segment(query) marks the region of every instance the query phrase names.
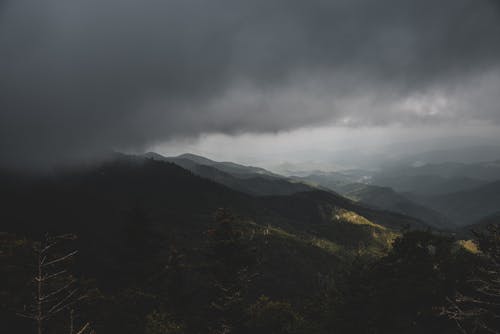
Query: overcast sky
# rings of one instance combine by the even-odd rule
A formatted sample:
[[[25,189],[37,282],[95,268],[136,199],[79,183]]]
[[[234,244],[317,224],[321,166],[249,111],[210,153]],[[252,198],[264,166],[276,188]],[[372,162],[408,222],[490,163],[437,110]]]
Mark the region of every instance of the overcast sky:
[[[500,124],[500,0],[257,0],[245,1],[223,0],[0,0],[0,164],[11,166],[40,166],[96,155],[105,150],[143,151],[153,148],[165,153],[193,149],[230,160],[257,161],[309,160],[308,152],[316,151],[316,156],[346,149],[364,151],[375,143],[382,147],[405,140],[406,133],[412,141],[420,142],[428,137],[467,136],[471,140],[499,142],[497,134]]]

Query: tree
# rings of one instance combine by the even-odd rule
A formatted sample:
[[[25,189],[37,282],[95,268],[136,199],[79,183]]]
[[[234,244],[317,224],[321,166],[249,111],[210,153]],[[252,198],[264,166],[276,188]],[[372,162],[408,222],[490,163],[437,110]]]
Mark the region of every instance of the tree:
[[[69,317],[68,330],[69,334],[77,334],[92,333],[89,322],[86,322],[79,326],[75,325],[75,312],[74,308],[78,302],[85,298],[78,287],[76,278],[70,273],[68,264],[72,261],[78,252],[76,250],[60,253],[60,246],[66,241],[77,238],[71,234],[55,236],[54,238],[46,233],[42,241],[34,243],[34,251],[36,255],[35,272],[33,280],[34,284],[34,298],[31,304],[25,306],[24,311],[17,313],[21,316],[32,320],[35,324],[37,334],[42,334],[46,332],[50,320],[60,316],[63,311],[69,311]]]
[[[486,227],[486,229],[481,231],[473,231],[480,252],[477,263],[474,275],[469,281],[469,287],[464,291],[457,293],[454,298],[449,298],[449,305],[444,312],[449,318],[454,320],[462,333],[500,333],[500,224],[493,224]]]

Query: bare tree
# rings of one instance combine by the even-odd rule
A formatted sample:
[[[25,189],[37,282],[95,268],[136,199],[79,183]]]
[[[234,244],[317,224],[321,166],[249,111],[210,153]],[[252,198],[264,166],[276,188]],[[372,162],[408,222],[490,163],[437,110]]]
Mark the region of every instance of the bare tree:
[[[34,296],[33,300],[29,305],[25,305],[23,312],[17,313],[21,316],[30,319],[35,323],[37,334],[43,334],[48,321],[65,311],[69,311],[69,334],[76,334],[93,333],[90,328],[90,323],[87,322],[80,326],[75,326],[75,313],[74,308],[77,303],[86,297],[80,290],[77,285],[77,281],[71,273],[69,269],[69,264],[79,252],[75,250],[71,251],[60,252],[60,247],[63,242],[76,239],[75,235],[70,234],[55,236],[56,237],[46,234],[43,239],[39,242],[34,243],[34,249],[36,256],[36,272],[33,280],[34,284]]]

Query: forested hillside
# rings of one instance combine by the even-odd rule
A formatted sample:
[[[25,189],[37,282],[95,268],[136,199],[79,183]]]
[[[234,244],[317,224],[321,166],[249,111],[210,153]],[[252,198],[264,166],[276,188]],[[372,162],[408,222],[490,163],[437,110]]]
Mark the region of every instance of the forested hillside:
[[[364,206],[331,192],[316,190],[288,195],[252,196],[200,177],[172,163],[132,156],[118,155],[108,162],[36,175],[4,173],[1,180],[2,226],[0,249],[1,287],[0,319],[14,334],[34,332],[38,323],[22,316],[36,304],[37,251],[46,239],[69,233],[76,235],[48,255],[57,258],[78,249],[78,253],[62,262],[80,297],[56,314],[41,321],[43,333],[67,333],[70,324],[84,326],[99,333],[332,333],[417,333],[428,332],[455,333],[458,325],[451,312],[461,293],[475,293],[469,282],[480,270],[479,264],[488,262],[471,242],[456,241],[452,237],[431,232],[426,224],[414,218]],[[465,317],[459,321],[462,326],[473,326],[477,320],[493,327],[490,317]],[[46,291],[66,291],[61,282],[51,282]],[[56,273],[59,268],[51,264],[45,270]]]

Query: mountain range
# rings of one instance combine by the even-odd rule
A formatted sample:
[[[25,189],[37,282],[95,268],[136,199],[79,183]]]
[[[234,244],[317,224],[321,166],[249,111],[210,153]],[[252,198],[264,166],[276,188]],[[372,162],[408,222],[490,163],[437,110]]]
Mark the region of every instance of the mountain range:
[[[420,200],[430,207],[441,212],[461,226],[473,224],[481,221],[485,218],[490,216],[499,211],[500,205],[500,181],[494,181],[478,187],[457,192],[425,198]]]
[[[1,230],[0,239],[0,319],[9,328],[19,328],[14,333],[30,332],[30,326],[8,311],[14,307],[22,308],[33,295],[26,282],[32,281],[31,267],[18,264],[31,263],[33,245],[45,235],[77,234],[74,245],[79,251],[77,275],[93,293],[85,312],[99,331],[110,333],[155,333],[158,310],[174,315],[174,326],[188,326],[191,333],[200,333],[213,326],[212,319],[227,318],[229,309],[233,321],[250,330],[241,333],[275,333],[274,319],[284,319],[284,330],[277,333],[329,333],[330,329],[343,328],[342,332],[368,332],[356,329],[358,319],[369,319],[358,326],[371,329],[389,305],[395,305],[390,314],[397,314],[398,324],[394,326],[385,320],[376,325],[384,333],[408,332],[415,322],[406,319],[406,314],[416,314],[420,322],[427,323],[427,316],[421,319],[422,310],[433,310],[445,300],[445,296],[434,302],[436,285],[442,291],[453,282],[467,281],[468,266],[477,249],[468,230],[472,227],[478,229],[498,219],[498,210],[479,224],[464,228],[439,211],[454,207],[458,214],[485,214],[485,204],[492,210],[496,208],[498,182],[452,195],[439,195],[426,205],[420,204],[421,196],[397,192],[391,188],[365,183],[372,181],[360,170],[331,173],[318,173],[310,177],[288,178],[257,167],[215,161],[190,154],[173,157],[164,157],[156,154],[132,155],[113,153],[104,161],[35,174],[0,171]],[[271,319],[264,332],[252,323],[237,322],[253,310],[262,316],[257,319]],[[307,319],[307,326],[298,331],[288,331],[287,319]],[[462,200],[473,201],[475,208],[459,206]],[[456,240],[449,230],[455,231],[464,240]],[[442,321],[441,317],[433,320],[429,328]],[[470,217],[458,222],[464,225],[470,221]],[[162,316],[160,326],[167,318]]]
[[[441,230],[449,230],[475,223],[499,210],[500,183],[492,181],[500,169],[498,162],[467,164],[450,163],[433,165],[399,167],[389,171],[368,173],[362,169],[336,172],[317,172],[301,177],[286,177],[261,168],[228,162],[218,162],[191,153],[170,158],[151,152],[141,155],[112,154],[105,162],[65,169],[42,175],[35,175],[2,173],[0,180],[2,184],[0,195],[6,208],[0,215],[6,226],[32,230],[37,221],[49,222],[53,229],[72,226],[83,231],[95,224],[105,226],[111,231],[117,229],[131,207],[143,207],[159,225],[168,229],[205,228],[218,207],[227,207],[259,224],[269,224],[299,231],[320,238],[320,232],[331,236],[335,242],[346,243],[347,239],[328,230],[335,230],[339,221],[360,223],[366,228],[388,229],[396,232],[407,226],[414,228],[432,227]],[[455,186],[444,189],[440,192],[419,192],[417,184],[403,192],[386,185],[384,175],[403,179],[422,178],[431,185],[436,178],[445,179]],[[468,185],[465,190],[457,190],[456,181],[474,175],[475,171],[479,173],[473,185]],[[351,242],[356,238],[352,235],[347,238]],[[462,189],[463,183],[457,188]]]
[[[0,217],[5,231],[21,231],[32,234],[47,231],[68,231],[91,236],[111,248],[113,236],[123,232],[124,224],[129,218],[131,208],[139,208],[145,212],[160,232],[181,235],[203,235],[212,222],[214,212],[219,208],[226,208],[238,215],[259,225],[280,228],[310,240],[322,240],[346,251],[356,249],[361,244],[376,249],[384,249],[395,235],[405,228],[428,228],[424,221],[401,214],[374,208],[351,200],[333,192],[316,188],[254,168],[234,164],[216,163],[223,170],[207,165],[213,162],[189,156],[170,158],[135,156],[116,154],[106,162],[44,175],[30,176],[19,174],[3,174],[0,178],[0,199],[4,205]],[[265,186],[260,196],[237,189],[251,186],[256,180]],[[100,231],[97,237],[93,234],[96,228]],[[186,169],[179,164],[190,167]]]
[[[498,183],[494,180],[500,180],[500,161],[492,161],[469,163],[450,162],[418,165],[395,165],[379,172],[355,169],[333,172],[316,171],[306,176],[298,176],[286,177],[258,167],[247,166],[230,162],[219,162],[192,154],[185,154],[175,157],[165,157],[155,153],[148,153],[143,156],[155,160],[173,162],[197,175],[249,195],[257,196],[292,195],[301,192],[316,191],[320,190],[343,196],[366,207],[393,212],[412,217],[438,229],[449,230],[475,223],[498,210]]]
[[[500,164],[498,160],[491,161],[468,163],[449,162],[437,163],[410,164],[401,163],[392,165],[378,171],[358,170],[351,170],[332,172],[323,172],[317,171],[304,175],[292,177],[297,180],[314,186],[327,188],[340,194],[373,207],[401,213],[418,218],[437,228],[451,230],[461,226],[471,225],[499,210],[499,200],[500,188],[498,183],[500,179]]]
[[[301,182],[295,182],[291,179],[273,173],[262,168],[241,165],[231,162],[218,162],[199,156],[192,154],[185,154],[175,157],[166,157],[151,152],[144,154],[144,157],[159,161],[164,161],[171,162],[188,170],[197,175],[227,186],[230,188],[252,195],[287,195],[302,191],[308,191],[313,190],[313,188]]]

